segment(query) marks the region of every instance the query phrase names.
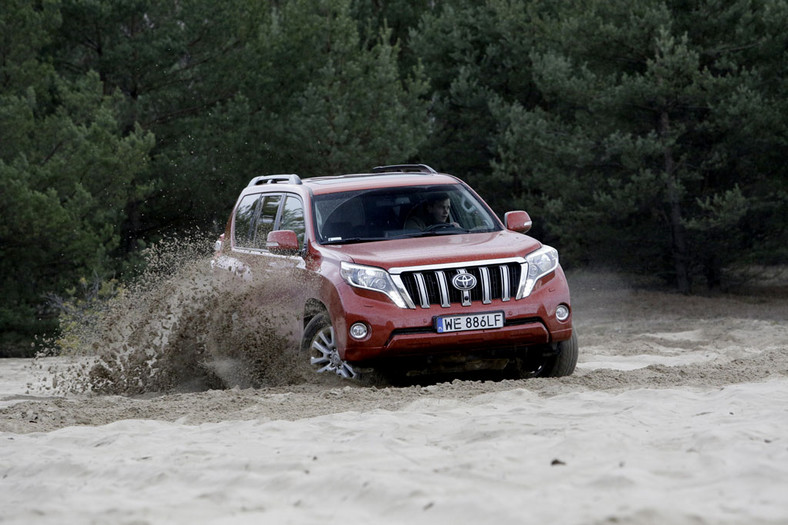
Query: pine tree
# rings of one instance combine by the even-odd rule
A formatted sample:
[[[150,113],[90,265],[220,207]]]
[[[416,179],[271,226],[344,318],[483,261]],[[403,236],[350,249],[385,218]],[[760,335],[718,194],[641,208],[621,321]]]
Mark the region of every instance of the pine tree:
[[[0,228],[0,281],[3,292],[0,302],[0,329],[6,344],[20,341],[47,325],[43,309],[45,294],[62,292],[83,277],[105,276],[117,270],[116,259],[120,233],[119,228],[128,200],[139,198],[147,189],[135,183],[148,167],[148,156],[154,137],[137,128],[124,134],[119,123],[120,101],[117,97],[105,96],[98,76],[93,73],[72,81],[58,76],[43,51],[61,20],[55,4],[44,3],[40,10],[26,2],[5,4],[0,13],[1,36],[0,45],[0,123],[0,212],[4,218]]]
[[[558,14],[545,13],[530,28],[540,28],[539,46],[531,52],[535,84],[545,100],[535,107],[516,101],[499,100],[496,113],[502,125],[497,143],[499,158],[495,168],[497,177],[518,176],[524,179],[523,199],[537,202],[557,236],[572,247],[574,257],[599,258],[639,271],[671,277],[680,291],[689,293],[694,276],[703,275],[710,286],[720,286],[723,270],[735,262],[750,262],[755,239],[771,233],[785,240],[784,218],[786,178],[785,89],[776,65],[785,54],[785,35],[777,28],[788,22],[784,2],[736,2],[721,12],[702,2],[696,4],[589,0],[563,4]],[[755,226],[763,218],[768,219],[769,232]],[[765,180],[776,191],[764,193]]]
[[[368,169],[380,163],[401,162],[413,156],[428,133],[424,98],[426,87],[419,71],[401,72],[398,65],[398,46],[392,43],[385,29],[370,42],[361,40],[357,23],[351,16],[349,0],[324,0],[318,3],[301,0],[294,0],[271,12],[271,19],[258,27],[258,38],[249,44],[247,60],[250,72],[238,97],[251,109],[249,139],[255,143],[256,152],[249,165],[260,172],[295,171],[310,176]]]

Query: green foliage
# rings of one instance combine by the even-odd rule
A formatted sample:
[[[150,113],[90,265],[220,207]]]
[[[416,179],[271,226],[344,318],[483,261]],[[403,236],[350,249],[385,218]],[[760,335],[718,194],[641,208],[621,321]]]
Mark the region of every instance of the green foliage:
[[[150,167],[138,180],[149,191],[129,201],[120,227],[122,248],[127,253],[133,253],[171,229],[184,228],[216,216],[217,200],[228,195],[215,191],[217,166],[198,154],[207,146],[194,140],[196,134],[214,135],[217,130],[203,128],[214,124],[209,115],[233,97],[245,71],[237,67],[243,19],[251,20],[244,0],[215,3],[202,0],[188,0],[176,2],[155,2],[148,0],[62,0],[64,22],[57,33],[53,55],[63,74],[79,78],[93,71],[98,73],[105,93],[117,93],[120,97],[120,123],[125,134],[139,128],[156,136],[156,143],[149,156]],[[200,165],[195,166],[195,151]],[[239,139],[237,134],[226,139]]]
[[[48,43],[47,32],[58,25],[59,18],[48,3],[40,10],[23,3],[3,10],[4,26],[33,36],[7,35],[2,53],[14,59],[5,62],[0,70],[4,82],[0,88],[0,208],[4,221],[0,228],[0,279],[3,291],[0,307],[0,331],[3,335],[3,343],[11,345],[34,331],[53,326],[53,321],[44,307],[43,295],[71,285],[83,275],[95,273],[103,275],[113,272],[117,263],[120,233],[117,225],[124,219],[126,202],[145,193],[145,188],[135,184],[137,176],[148,168],[148,152],[153,148],[154,137],[138,128],[123,134],[117,120],[120,98],[103,95],[103,87],[97,75],[89,74],[71,81],[64,79],[45,61],[36,58]],[[27,50],[19,41],[27,42]]]
[[[274,11],[268,24],[260,26],[257,39],[248,45],[249,72],[241,93],[254,112],[251,119],[251,138],[260,149],[251,166],[259,170],[292,171],[308,175],[329,174],[366,169],[377,163],[393,159],[406,159],[414,155],[426,136],[424,95],[426,88],[418,70],[403,74],[398,70],[398,46],[389,43],[388,33],[384,29],[369,42],[360,40],[356,22],[350,15],[350,2],[343,0],[323,0],[316,9],[313,2],[299,0],[288,2],[279,10]],[[271,71],[283,72],[272,76]]]
[[[470,0],[447,3],[434,12],[426,13],[411,37],[410,46],[421,61],[430,80],[432,93],[431,118],[435,127],[422,151],[421,159],[478,185],[489,172],[494,153],[492,143],[497,125],[490,109],[490,101],[514,90],[526,94],[530,80],[527,69],[522,69],[521,42],[511,52],[502,26],[501,3],[482,3]],[[497,190],[490,184],[485,190],[492,190],[492,201],[500,201],[510,190],[502,187]]]
[[[522,177],[529,188],[523,195],[547,221],[552,234],[570,247],[569,255],[655,273],[674,281],[682,291],[689,291],[694,276],[702,275],[709,286],[720,286],[724,267],[750,261],[756,240],[771,236],[785,240],[785,229],[773,220],[760,222],[786,206],[783,193],[764,193],[764,184],[785,191],[785,93],[772,68],[785,54],[785,37],[774,28],[775,4],[740,1],[718,16],[706,4],[673,7],[659,1],[638,3],[590,1],[563,5],[559,16],[546,12],[535,26],[543,37],[530,53],[535,84],[545,100],[532,109],[527,101],[498,99],[495,106],[500,125],[495,170],[497,178]],[[751,49],[758,47],[770,52],[752,55]]]

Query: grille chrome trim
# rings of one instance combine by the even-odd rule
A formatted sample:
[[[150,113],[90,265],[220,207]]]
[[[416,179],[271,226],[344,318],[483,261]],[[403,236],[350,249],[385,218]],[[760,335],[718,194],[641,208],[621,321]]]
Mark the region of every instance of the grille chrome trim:
[[[455,305],[469,307],[475,304],[490,304],[495,300],[506,302],[516,298],[514,294],[526,276],[524,258],[510,258],[481,261],[468,261],[451,264],[397,268],[390,270],[391,276],[410,308],[430,309],[438,306],[445,308]],[[468,274],[477,279],[477,286],[469,290],[463,290],[453,285],[453,278],[463,274]]]
[[[416,307],[401,276],[396,274],[391,274],[392,281],[393,281],[395,286],[404,300],[408,309],[415,309]]]
[[[421,272],[417,272],[413,274],[417,284],[420,303],[422,308],[429,308],[429,301],[426,289],[426,285],[423,274]]]
[[[492,302],[491,295],[491,288],[489,268],[485,266],[486,267],[480,267],[480,271],[482,288],[482,304],[489,304]]]
[[[440,270],[435,272],[436,277],[437,277],[440,296],[440,303],[442,307],[446,308],[450,307],[449,292],[445,272]]]
[[[393,267],[388,270],[390,274],[401,274],[405,272],[431,271],[444,269],[455,269],[461,267],[493,266],[503,264],[515,263],[520,264],[527,262],[524,257],[514,257],[502,259],[489,259],[474,261],[466,261],[462,263],[446,263],[430,265],[421,265],[406,267]]]
[[[502,301],[509,301],[511,298],[511,289],[510,284],[508,267],[504,265],[500,265],[499,267],[501,279],[502,297],[501,296]]]

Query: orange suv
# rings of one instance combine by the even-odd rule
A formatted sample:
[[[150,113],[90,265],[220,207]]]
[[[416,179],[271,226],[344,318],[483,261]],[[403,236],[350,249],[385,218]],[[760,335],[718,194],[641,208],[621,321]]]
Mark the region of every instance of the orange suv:
[[[505,370],[522,377],[570,375],[575,369],[579,350],[573,329],[569,289],[555,249],[525,235],[532,223],[526,211],[509,211],[502,222],[473,189],[459,179],[420,163],[375,167],[370,173],[308,178],[291,175],[256,176],[240,194],[224,233],[217,242],[212,267],[239,273],[249,272],[255,261],[292,266],[314,278],[318,285],[305,287],[303,279],[296,279],[301,348],[316,370],[354,379],[362,369],[411,374],[430,373],[457,373],[473,370]]]

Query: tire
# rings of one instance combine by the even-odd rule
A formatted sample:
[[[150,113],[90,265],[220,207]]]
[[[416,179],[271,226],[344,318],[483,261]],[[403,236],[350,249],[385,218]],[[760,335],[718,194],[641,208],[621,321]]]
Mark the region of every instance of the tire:
[[[340,358],[336,344],[335,334],[330,318],[327,313],[323,312],[312,318],[305,328],[301,346],[303,352],[309,356],[309,361],[317,373],[329,372],[348,379],[355,379],[358,375],[351,365]]]
[[[546,365],[542,374],[545,377],[556,377],[569,376],[574,372],[578,359],[579,349],[576,334],[574,330],[570,339],[558,343],[558,352]]]

